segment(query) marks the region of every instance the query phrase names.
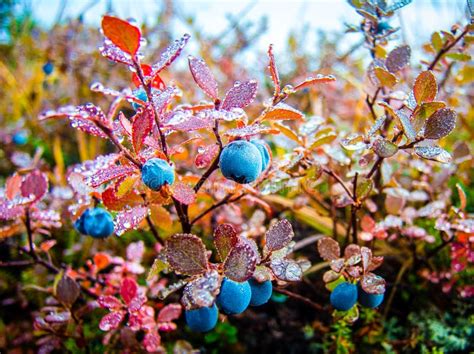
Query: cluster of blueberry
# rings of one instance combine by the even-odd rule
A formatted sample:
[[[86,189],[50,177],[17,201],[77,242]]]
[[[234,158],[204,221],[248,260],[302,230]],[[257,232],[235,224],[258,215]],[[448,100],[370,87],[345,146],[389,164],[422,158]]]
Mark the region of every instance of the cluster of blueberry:
[[[74,223],[74,227],[82,234],[91,236],[95,238],[105,238],[111,235],[114,231],[114,224],[112,216],[109,212],[101,208],[96,207],[87,209]]]
[[[384,298],[384,294],[370,294],[364,291],[360,285],[361,284],[356,285],[348,282],[344,282],[337,285],[332,292],[330,296],[330,301],[333,307],[338,310],[342,311],[346,311],[351,309],[356,303],[358,301],[362,306],[370,308],[375,308],[379,306],[382,302]]]
[[[204,307],[185,311],[186,322],[190,329],[196,332],[207,332],[214,328],[217,323],[218,317],[218,308],[228,315],[239,314],[245,311],[248,306],[259,306],[268,302],[272,294],[272,285],[271,281],[267,281],[260,283],[253,279],[243,282],[236,282],[224,277],[221,288],[215,304],[210,307]]]

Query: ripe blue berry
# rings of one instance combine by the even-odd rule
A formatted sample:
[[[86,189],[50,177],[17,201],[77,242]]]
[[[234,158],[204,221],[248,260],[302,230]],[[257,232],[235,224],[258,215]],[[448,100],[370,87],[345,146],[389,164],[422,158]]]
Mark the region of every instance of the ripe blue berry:
[[[27,143],[28,139],[28,135],[26,131],[21,130],[17,132],[12,136],[12,142],[17,145],[24,145]]]
[[[232,142],[225,147],[222,152],[220,158],[219,163],[222,174],[227,178],[241,184],[250,183],[257,179],[262,170],[262,157],[258,148],[253,144],[247,141],[240,140]]]
[[[218,315],[218,310],[215,304],[210,307],[205,307],[197,309],[191,310],[185,310],[185,316],[186,322],[192,331],[199,332],[205,332],[209,331],[215,327],[217,323]]]
[[[141,88],[134,91],[133,94],[136,98],[142,101],[147,102],[148,100],[147,94],[145,90],[142,88]],[[133,102],[132,101],[132,106],[134,110],[138,110],[141,106],[139,103]]]
[[[251,279],[248,281],[251,288],[251,295],[250,306],[259,306],[264,304],[268,302],[268,301],[272,295],[273,290],[271,281],[268,280],[262,283],[260,283],[254,279]]]
[[[86,235],[89,235],[95,238],[105,238],[111,235],[114,231],[114,226],[113,219],[110,213],[104,209],[100,208],[92,208],[87,210],[81,215],[80,219],[76,221],[75,226],[78,231]]]
[[[217,304],[225,313],[230,314],[239,314],[246,310],[250,303],[251,295],[251,289],[248,281],[242,282],[236,282],[231,280],[225,277],[221,286],[220,292],[217,298]]]
[[[378,307],[383,301],[384,299],[384,294],[370,294],[364,291],[360,285],[358,285],[358,299],[359,303],[365,307],[374,308]]]
[[[263,140],[252,140],[251,143],[257,147],[261,155],[262,161],[262,168],[261,170],[262,172],[266,170],[269,164],[270,160],[270,154],[268,148],[266,144]]]
[[[43,66],[42,68],[43,72],[47,75],[49,75],[53,72],[54,66],[52,62],[51,61],[47,61]]]
[[[379,22],[377,26],[377,33],[379,34],[389,30],[392,29],[392,28],[388,22],[384,21],[380,22]]]
[[[151,189],[155,191],[159,190],[164,184],[173,184],[174,180],[174,169],[169,163],[162,159],[156,158],[152,158],[145,163],[142,168],[142,180],[145,185]]]
[[[357,301],[357,286],[353,284],[347,282],[343,282],[336,287],[333,291],[330,296],[330,301],[333,307],[338,310],[345,311],[350,309],[354,306]]]

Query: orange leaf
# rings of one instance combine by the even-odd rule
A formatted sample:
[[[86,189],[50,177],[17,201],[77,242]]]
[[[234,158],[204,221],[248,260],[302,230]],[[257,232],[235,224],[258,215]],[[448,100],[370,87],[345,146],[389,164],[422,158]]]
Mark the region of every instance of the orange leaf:
[[[290,106],[283,103],[280,103],[270,110],[264,115],[263,119],[278,120],[292,120],[301,119],[305,116],[301,112],[297,110]]]
[[[417,103],[419,104],[425,102],[429,102],[433,101],[436,97],[437,91],[437,85],[435,77],[431,71],[424,71],[419,75],[415,81],[413,92]]]
[[[141,34],[139,28],[130,24],[128,22],[115,17],[108,16],[104,16],[102,20],[102,29],[105,36],[112,41],[113,44],[125,52],[133,56],[137,53],[140,43]]]

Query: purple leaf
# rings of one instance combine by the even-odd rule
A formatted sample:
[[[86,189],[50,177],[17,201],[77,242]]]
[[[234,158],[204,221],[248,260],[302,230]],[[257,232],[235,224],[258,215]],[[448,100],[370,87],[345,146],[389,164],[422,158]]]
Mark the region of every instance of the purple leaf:
[[[265,248],[267,252],[272,252],[284,248],[290,242],[294,235],[291,223],[287,220],[283,219],[272,225],[265,235]]]
[[[56,296],[59,301],[69,307],[75,303],[80,294],[80,290],[79,286],[76,281],[71,278],[67,276],[63,276],[59,281],[56,286],[55,291]]]
[[[385,63],[388,70],[392,73],[396,73],[403,68],[409,63],[411,55],[411,49],[407,44],[402,46],[398,47],[391,51],[388,55]]]
[[[455,127],[456,123],[456,112],[448,108],[442,108],[437,111],[428,118],[425,125],[424,133],[424,137],[428,139],[439,139],[444,137],[450,134]]]
[[[317,248],[318,246],[318,251],[321,257],[322,258],[327,261],[331,261],[339,258],[340,256],[340,247],[338,243],[338,242],[331,238],[327,237],[326,237],[319,240],[318,243]]]
[[[130,55],[126,53],[112,43],[110,40],[106,39],[101,47],[99,47],[99,50],[101,54],[102,55],[108,59],[115,62],[125,64],[131,66],[133,65],[133,63]]]
[[[251,80],[242,83],[236,82],[232,88],[227,92],[222,104],[222,109],[229,110],[233,108],[243,108],[249,105],[254,99],[256,95],[257,89],[257,83],[255,80]]]
[[[225,276],[234,281],[241,282],[248,280],[252,275],[256,267],[257,257],[253,248],[249,244],[244,242],[240,242],[232,248],[226,259],[224,263],[224,272]]]
[[[88,119],[77,115],[73,115],[68,117],[71,122],[72,127],[82,131],[91,135],[106,139],[108,136],[93,122]]]
[[[299,264],[295,261],[291,259],[273,259],[270,264],[270,267],[277,278],[284,281],[300,281],[303,275],[303,272]]]
[[[86,119],[99,122],[105,126],[110,128],[110,122],[106,117],[102,110],[98,107],[91,103],[86,103],[88,104],[82,105],[77,107],[77,111],[79,115]]]
[[[139,152],[141,149],[145,138],[149,135],[152,130],[154,119],[154,114],[152,110],[148,108],[139,109],[138,113],[134,116],[132,126],[132,140],[135,152]]]
[[[214,120],[207,118],[209,117],[197,116],[193,115],[191,111],[187,110],[178,110],[166,115],[166,122],[163,127],[171,130],[182,131],[192,131],[202,129],[208,129],[214,126]]]
[[[178,273],[186,275],[198,275],[203,273],[208,269],[206,250],[204,245],[200,238],[192,234],[176,234],[169,238],[166,242],[165,254],[170,267]]]
[[[39,170],[35,170],[27,175],[23,181],[21,185],[21,193],[23,197],[27,197],[34,196],[34,201],[38,201],[44,197],[48,190],[48,180],[46,175]]]
[[[362,278],[360,282],[362,289],[366,292],[370,294],[383,294],[385,291],[385,286],[386,282],[383,278],[372,273],[366,273]]]
[[[20,206],[15,205],[13,202],[5,200],[1,200],[0,203],[0,220],[5,220],[3,221],[11,220],[15,219],[23,215],[24,211],[24,208]]]
[[[45,317],[45,321],[49,323],[61,323],[69,321],[69,320],[71,317],[71,316],[70,312],[61,312],[57,313],[54,313],[50,314]]]
[[[224,261],[231,250],[238,242],[239,240],[238,236],[234,228],[231,224],[221,224],[215,229],[214,233],[214,237],[213,241],[218,254],[221,261]]]
[[[145,251],[145,247],[144,242],[141,240],[136,242],[130,243],[127,247],[126,251],[127,259],[134,262],[140,262],[142,259]]]
[[[218,99],[218,85],[211,71],[204,61],[204,60],[190,56],[188,58],[189,66],[190,70],[195,81],[200,88],[209,96],[214,99]]]
[[[103,331],[108,331],[113,330],[118,328],[120,324],[123,320],[125,316],[125,311],[116,311],[108,314],[104,316],[101,320],[99,324],[99,328]]]
[[[143,206],[139,206],[123,211],[117,214],[114,222],[115,226],[115,231],[118,237],[123,234],[128,230],[137,228],[140,223],[145,219],[149,211],[147,207]]]
[[[180,54],[187,43],[190,37],[188,34],[184,34],[180,40],[176,40],[161,53],[160,60],[152,66],[153,72],[152,70],[151,78],[153,78],[167,66],[169,66]]]
[[[60,108],[56,110],[48,110],[41,113],[38,118],[40,121],[49,119],[53,119],[66,118],[71,115],[73,115],[78,112],[77,111],[77,107],[76,106],[68,105],[70,106],[65,106]]]
[[[136,168],[132,166],[114,165],[104,169],[97,171],[94,175],[90,176],[86,179],[86,183],[93,188],[97,188],[103,184],[120,177],[128,176],[132,174],[137,172]]]
[[[152,91],[152,95],[153,95],[152,99],[157,111],[158,115],[161,115],[165,111],[167,107],[174,97],[179,95],[180,94],[180,90],[173,86],[168,86],[163,91],[159,91],[155,93],[156,92]]]

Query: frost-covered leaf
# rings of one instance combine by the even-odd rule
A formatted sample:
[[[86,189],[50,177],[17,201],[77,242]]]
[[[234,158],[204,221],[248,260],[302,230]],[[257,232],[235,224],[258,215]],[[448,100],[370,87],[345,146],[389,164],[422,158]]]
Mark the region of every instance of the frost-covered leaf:
[[[392,73],[388,71],[381,67],[375,67],[374,70],[374,74],[377,78],[381,86],[385,86],[386,87],[391,88],[396,85],[398,81],[397,77]]]
[[[360,248],[361,254],[362,265],[364,272],[368,270],[369,265],[370,265],[372,257],[372,251],[367,247],[364,246]]]
[[[45,321],[49,323],[63,323],[69,321],[71,317],[71,315],[69,311],[65,311],[61,312],[51,313],[46,316],[45,317]]]
[[[334,260],[340,257],[340,247],[338,243],[338,242],[331,238],[327,237],[318,240],[318,246],[317,244],[319,254],[324,260],[329,261]]]
[[[98,82],[95,82],[91,84],[90,89],[92,92],[96,92],[101,93],[105,95],[116,97],[119,97],[123,95],[125,93],[116,90],[105,87],[102,83]]]
[[[138,153],[141,149],[145,138],[149,135],[152,130],[154,119],[154,114],[152,110],[148,108],[139,109],[138,113],[134,116],[132,126],[132,139],[134,150]]]
[[[231,250],[238,242],[239,238],[234,228],[231,224],[221,224],[214,230],[214,235],[213,242],[218,254],[221,261],[224,261]]]
[[[101,320],[99,324],[99,328],[103,331],[109,331],[118,328],[120,324],[124,319],[126,311],[114,311],[104,316]]]
[[[71,127],[82,131],[91,135],[106,139],[107,135],[103,132],[103,130],[98,127],[94,122],[89,120],[89,119],[75,115],[73,116],[69,116],[69,118],[71,122]]]
[[[169,129],[179,131],[192,131],[202,129],[208,129],[214,127],[214,120],[208,116],[200,115],[193,115],[191,111],[187,110],[176,110],[166,115],[166,123],[163,124],[163,127]]]
[[[162,52],[160,56],[160,60],[152,66],[152,72],[151,77],[153,77],[164,69],[165,67],[170,65],[180,54],[190,38],[190,34],[184,34],[180,39],[176,40]]]
[[[365,274],[362,278],[360,282],[362,289],[366,292],[370,294],[383,294],[385,291],[385,284],[386,284],[385,280],[381,277],[369,272]]]
[[[423,128],[425,124],[427,119],[437,111],[447,106],[444,102],[434,101],[432,102],[426,102],[421,104],[417,106],[414,112],[412,113],[411,118],[412,124],[414,128],[417,133]]]
[[[373,256],[371,259],[369,264],[366,270],[368,271],[372,271],[376,269],[381,265],[382,265],[384,258],[383,256]]]
[[[254,99],[256,95],[257,89],[257,82],[254,80],[243,82],[236,82],[232,88],[227,92],[222,104],[222,109],[227,110],[234,108],[243,108],[249,105]]]
[[[160,253],[157,258],[156,257],[147,275],[147,281],[150,282],[154,277],[159,275],[162,271],[168,268],[168,266],[167,262],[163,259],[161,258],[164,258],[162,253]]]
[[[41,121],[49,119],[60,119],[65,118],[76,113],[77,113],[77,107],[75,106],[70,105],[62,107],[61,107],[55,110],[49,110],[41,112],[38,118]]]
[[[116,46],[109,39],[105,39],[103,45],[99,47],[99,51],[101,55],[114,62],[121,63],[130,66],[134,65],[130,55],[126,53]]]
[[[138,292],[138,284],[133,278],[127,277],[123,279],[123,280],[120,287],[120,294],[122,298],[126,304],[130,304],[135,297],[137,296]]]
[[[22,182],[21,187],[20,186],[22,196],[28,198],[34,196],[33,201],[37,201],[43,198],[46,194],[48,190],[48,180],[46,175],[42,171],[36,170],[27,175]]]
[[[163,114],[167,107],[171,102],[173,98],[180,95],[181,91],[174,86],[168,86],[162,91],[157,90],[157,92],[153,91],[152,92],[153,97],[152,98],[154,104],[159,115]]]
[[[115,226],[115,233],[119,236],[123,235],[127,231],[131,229],[136,229],[141,222],[145,219],[149,211],[147,207],[143,206],[137,206],[127,210],[125,210],[117,214],[114,222]]]
[[[80,295],[80,288],[76,281],[71,278],[67,276],[63,276],[57,283],[55,287],[55,296],[60,302],[68,307],[72,306]]]
[[[292,239],[294,235],[293,229],[291,224],[287,219],[283,219],[272,225],[265,235],[265,248],[266,252],[271,252],[279,250],[288,245],[288,244]]]
[[[442,108],[437,111],[428,118],[425,125],[424,132],[424,137],[428,139],[439,139],[446,136],[450,134],[455,127],[456,123],[456,112],[448,108]]]
[[[166,245],[165,254],[170,267],[178,273],[186,275],[198,275],[204,273],[207,269],[208,266],[207,261],[206,250],[204,245],[200,238],[192,234],[175,234],[166,241]]]
[[[284,103],[280,102],[275,106],[271,108],[268,112],[266,112],[262,118],[262,120],[268,119],[269,120],[295,120],[304,118],[304,114],[292,107]]]
[[[268,68],[269,69],[271,78],[275,88],[274,90],[274,94],[273,96],[275,97],[279,95],[281,89],[280,84],[280,80],[279,75],[274,56],[273,51],[273,46],[271,43],[268,50],[269,63]]]
[[[5,196],[10,200],[14,199],[16,196],[20,194],[22,181],[23,179],[21,175],[17,173],[16,173],[6,179],[5,188]]]
[[[157,330],[153,330],[153,331],[146,332],[143,339],[143,345],[147,352],[151,353],[156,352],[164,352],[164,348],[161,345],[161,338]]]
[[[375,153],[380,157],[387,158],[392,156],[396,154],[398,150],[398,146],[390,141],[385,139],[378,139],[374,141],[373,146],[372,146]]]
[[[86,103],[88,104],[78,106],[77,109],[77,113],[82,117],[89,120],[94,121],[100,122],[102,124],[108,127],[110,127],[110,123],[101,108],[91,103]]]
[[[407,44],[402,46],[398,47],[391,51],[388,55],[386,59],[385,64],[389,72],[395,73],[402,69],[409,63],[411,55],[411,49]]]
[[[447,151],[442,148],[438,146],[415,146],[414,150],[416,154],[422,158],[439,162],[444,163],[449,163],[453,160],[451,156]]]
[[[123,305],[121,301],[115,297],[110,295],[105,295],[107,296],[100,296],[97,301],[100,307],[105,308],[111,310],[116,310],[121,309]]]
[[[101,195],[104,206],[109,210],[116,211],[120,211],[128,207],[132,207],[143,204],[143,198],[134,190],[132,190],[126,194],[121,197],[117,195],[116,186],[111,186],[103,191]]]
[[[128,22],[115,17],[109,16],[104,16],[101,23],[103,33],[106,37],[112,41],[114,45],[118,47],[125,52],[133,56],[137,53],[140,45],[141,33],[139,28],[132,25]]]
[[[122,165],[114,165],[107,168],[98,171],[94,174],[86,178],[86,183],[93,188],[96,188],[107,182],[111,181],[120,177],[128,176],[132,174],[137,172],[136,168],[132,166]]]
[[[315,77],[310,77],[306,78],[303,82],[300,83],[295,85],[294,88],[295,91],[300,90],[313,85],[320,84],[329,83],[334,81],[337,79],[332,75],[325,75],[319,74]]]
[[[173,197],[180,202],[185,205],[189,205],[193,203],[196,199],[196,194],[193,188],[188,185],[184,183],[178,182],[179,183],[175,183],[172,187],[173,193]]]
[[[278,131],[272,128],[263,125],[257,124],[254,124],[240,128],[236,128],[230,129],[225,132],[224,131],[224,135],[231,137],[239,137],[244,138],[262,134],[266,134],[270,133],[273,134],[278,133]]]
[[[279,279],[285,281],[300,281],[303,275],[303,272],[299,264],[295,261],[291,259],[279,258],[277,259],[272,259],[270,266],[275,276]]]
[[[172,303],[174,304],[169,304],[162,308],[159,313],[158,316],[157,320],[160,322],[169,322],[178,319],[180,316],[182,311],[182,307],[180,304]]]
[[[195,116],[203,120],[208,120],[213,122],[216,120],[234,121],[238,120],[242,120],[246,119],[246,115],[244,110],[240,108],[233,108],[229,110],[223,110],[207,109],[201,110],[195,113]]]
[[[214,161],[218,154],[220,149],[218,144],[212,144],[201,148],[199,148],[195,158],[194,162],[197,168],[205,168],[209,167],[212,162]]]
[[[414,96],[417,103],[420,104],[424,102],[432,102],[436,98],[437,92],[437,84],[436,79],[432,71],[425,71],[420,73],[416,79],[413,90]]]
[[[248,280],[252,275],[256,267],[257,257],[253,248],[247,243],[243,242],[240,242],[232,248],[226,259],[224,263],[224,273],[226,277],[230,279],[238,282],[242,282]]]
[[[218,85],[211,71],[204,61],[205,60],[197,58],[190,56],[188,58],[189,66],[190,70],[195,81],[200,88],[209,96],[214,99],[218,99]]]
[[[188,310],[203,307],[210,307],[214,302],[220,288],[220,278],[219,274],[216,270],[212,270],[194,280],[193,280],[186,285],[183,291],[183,295],[181,301],[184,307]]]
[[[416,132],[413,127],[409,117],[406,112],[402,110],[398,110],[397,112],[396,110],[396,115],[408,140],[410,142],[415,140],[416,138]]]

